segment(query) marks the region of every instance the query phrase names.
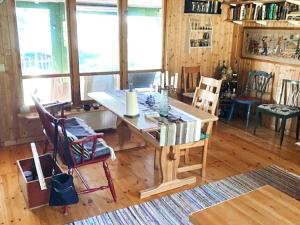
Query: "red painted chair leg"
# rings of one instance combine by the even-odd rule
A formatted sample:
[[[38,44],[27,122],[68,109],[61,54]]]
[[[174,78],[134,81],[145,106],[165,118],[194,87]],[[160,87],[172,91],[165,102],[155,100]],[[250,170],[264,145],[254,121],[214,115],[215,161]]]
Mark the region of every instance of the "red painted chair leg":
[[[108,166],[107,162],[105,160],[103,163],[103,167],[105,172],[106,178],[107,178],[109,187],[114,200],[116,203],[116,195],[112,179]]]
[[[68,206],[66,205],[64,206],[63,207],[63,213],[64,215],[68,215]]]
[[[49,142],[47,138],[44,143],[44,145],[43,154],[47,153],[49,144]]]

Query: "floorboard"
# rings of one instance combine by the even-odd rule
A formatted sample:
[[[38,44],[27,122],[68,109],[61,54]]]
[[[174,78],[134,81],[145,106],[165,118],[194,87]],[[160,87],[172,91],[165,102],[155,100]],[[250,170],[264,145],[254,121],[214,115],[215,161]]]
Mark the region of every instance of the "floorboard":
[[[30,145],[21,145],[0,149],[0,224],[28,224],[33,225],[58,224],[62,224],[92,216],[105,212],[128,206],[165,195],[184,190],[191,187],[188,186],[164,193],[144,200],[139,200],[138,191],[150,187],[158,181],[157,172],[153,170],[154,149],[149,147],[138,149],[128,150],[117,153],[117,160],[109,163],[117,193],[118,201],[114,203],[108,190],[101,191],[81,196],[79,204],[70,207],[70,211],[69,215],[65,216],[61,213],[61,208],[55,208],[43,207],[32,211],[26,208],[24,199],[18,184],[17,175],[16,160],[31,156]],[[221,179],[225,177],[241,173],[274,164],[286,169],[295,173],[300,174],[300,147],[295,144],[296,140],[291,137],[285,137],[283,145],[279,147],[279,134],[265,128],[258,128],[256,137],[251,133],[251,129],[246,130],[242,129],[236,124],[229,125],[222,122],[218,122],[214,129],[209,145],[207,171],[207,176],[204,180],[200,176],[200,170],[192,173],[197,176],[197,185],[199,185]],[[81,169],[91,185],[105,182],[104,173],[101,165],[91,165]],[[196,161],[200,159],[201,155],[199,149],[193,149],[191,152],[191,162]],[[115,133],[109,132],[106,137],[107,141],[112,145],[115,139]],[[82,187],[81,183],[75,178],[76,186]],[[189,175],[182,173],[182,177]],[[41,151],[42,147],[40,144],[39,148]]]

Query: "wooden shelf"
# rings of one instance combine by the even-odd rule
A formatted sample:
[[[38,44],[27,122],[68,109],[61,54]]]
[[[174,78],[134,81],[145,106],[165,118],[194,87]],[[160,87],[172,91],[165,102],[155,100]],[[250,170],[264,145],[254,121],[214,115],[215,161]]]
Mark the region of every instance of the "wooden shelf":
[[[298,5],[299,7],[300,5],[300,1],[298,0],[286,0],[287,2]]]
[[[205,49],[206,48],[211,48],[211,46],[200,46],[198,47],[189,47],[192,49],[197,49],[201,48]]]
[[[289,23],[296,26],[300,25],[300,21],[292,20],[226,20],[224,21],[230,22],[241,25],[243,24],[243,22],[257,23],[258,24],[265,25],[269,22],[284,22]]]
[[[73,116],[85,113],[89,113],[96,112],[106,111],[107,109],[105,107],[101,106],[100,105],[99,109],[94,110],[92,107],[90,111],[86,111],[81,108],[82,109],[73,109],[70,111],[66,111],[65,109],[64,115],[67,116]],[[39,117],[38,113],[34,112],[29,112],[31,113],[19,113],[18,116],[19,118],[28,119],[26,120],[31,120],[38,119]]]
[[[245,22],[253,22],[262,25],[267,25],[268,22],[285,22],[297,26],[299,25],[299,15],[295,11],[299,10],[300,0],[255,0],[251,1],[233,1],[223,2],[234,7],[229,8],[227,13],[228,19],[227,21],[242,25],[244,21]],[[284,3],[290,3],[294,6],[291,8]],[[258,18],[256,20],[253,18]]]
[[[199,32],[197,31],[204,32],[212,32],[212,30],[198,29],[191,29],[192,32]]]
[[[231,5],[235,5],[250,4],[265,4],[274,3],[289,2],[295,4],[297,4],[290,1],[292,1],[296,2],[296,0],[256,0],[258,1],[255,0],[251,1],[233,1],[223,2],[223,4]]]

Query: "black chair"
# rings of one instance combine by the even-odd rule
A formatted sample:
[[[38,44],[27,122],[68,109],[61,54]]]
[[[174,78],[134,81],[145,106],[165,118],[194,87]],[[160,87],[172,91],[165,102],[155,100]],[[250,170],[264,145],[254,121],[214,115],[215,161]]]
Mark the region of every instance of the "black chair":
[[[297,141],[299,136],[300,114],[300,109],[298,106],[300,91],[300,82],[298,81],[283,79],[282,82],[282,86],[279,100],[278,104],[263,104],[258,106],[256,112],[256,120],[254,130],[254,135],[259,122],[260,124],[262,114],[267,114],[272,116],[276,118],[275,121],[275,129],[277,132],[279,120],[281,119],[280,136],[280,145],[282,145],[285,129],[286,124],[286,120],[292,118],[297,117],[297,122],[296,135]]]

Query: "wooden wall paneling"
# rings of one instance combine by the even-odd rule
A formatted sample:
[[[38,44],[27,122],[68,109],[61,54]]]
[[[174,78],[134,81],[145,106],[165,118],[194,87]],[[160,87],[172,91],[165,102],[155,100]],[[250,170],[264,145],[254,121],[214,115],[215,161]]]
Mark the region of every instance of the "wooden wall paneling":
[[[0,43],[2,51],[2,62],[5,66],[5,72],[2,72],[0,79],[0,81],[3,86],[1,89],[1,121],[2,119],[1,126],[2,125],[0,142],[9,139],[14,139],[18,136],[18,132],[19,124],[16,118],[20,108],[22,99],[20,88],[16,88],[21,86],[20,72],[20,68],[19,61],[17,56],[18,51],[16,33],[15,5],[13,0],[7,0],[0,5],[0,12],[1,34],[1,41]]]
[[[66,7],[68,26],[68,39],[70,48],[69,49],[70,64],[71,84],[72,86],[71,91],[73,102],[75,105],[79,105],[81,101],[80,94],[80,81],[79,68],[78,45],[77,32],[76,11],[76,0],[66,0]]]
[[[127,20],[128,6],[127,1],[121,0],[119,0],[118,3],[119,22],[120,42],[120,85],[123,89],[128,87],[128,63],[127,44]]]
[[[264,27],[271,28],[269,27],[280,28],[284,28],[289,27],[296,28],[292,25],[288,25],[284,22],[273,21],[275,22],[268,22],[266,26],[261,25],[254,23],[248,22],[244,22],[244,26],[235,25],[234,30],[235,32],[233,36],[232,54],[231,60],[233,64],[236,59],[238,62],[238,69],[239,79],[240,83],[245,84],[248,72],[252,70],[262,70],[268,72],[272,72],[274,76],[272,82],[272,86],[270,86],[268,90],[269,94],[265,96],[265,101],[270,102],[278,102],[281,88],[281,80],[284,78],[289,79],[300,80],[300,67],[273,62],[260,61],[260,60],[242,58],[241,55],[242,42],[243,32],[243,27]],[[287,134],[294,136],[296,120],[291,121],[287,122]],[[265,116],[263,119],[265,126],[269,127],[274,128],[274,121],[271,117]]]
[[[227,17],[223,15],[188,14],[184,14],[184,1],[172,0],[168,0],[166,18],[166,38],[165,55],[166,69],[173,73],[177,72],[181,75],[183,66],[194,66],[199,65],[201,68],[201,74],[207,76],[214,76],[215,70],[219,62],[225,60],[229,64],[232,56],[231,54],[232,50],[231,46],[232,40],[232,36],[234,25],[223,20]],[[188,35],[187,31],[189,24],[189,18],[193,18],[205,23],[211,21],[213,28],[213,44],[212,49],[193,49],[189,52],[187,48]],[[179,84],[181,84],[181,79],[179,79]],[[228,7],[224,5],[223,7]]]

